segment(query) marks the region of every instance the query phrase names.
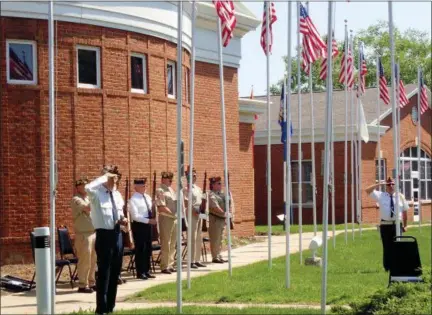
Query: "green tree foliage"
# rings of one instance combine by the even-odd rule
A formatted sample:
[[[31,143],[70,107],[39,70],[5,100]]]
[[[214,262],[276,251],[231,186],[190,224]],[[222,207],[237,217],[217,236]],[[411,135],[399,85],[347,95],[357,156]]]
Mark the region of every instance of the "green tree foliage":
[[[425,32],[413,29],[409,29],[402,33],[396,28],[394,29],[395,39],[395,59],[400,65],[400,75],[405,84],[417,83],[417,69],[419,65],[423,69],[425,84],[430,86],[432,82],[431,73],[431,49],[432,49],[430,36]],[[391,84],[391,66],[390,45],[388,29],[388,23],[380,20],[378,23],[360,31],[354,39],[354,47],[355,67],[358,68],[358,44],[360,41],[364,43],[365,51],[365,56],[368,72],[366,76],[366,87],[372,87],[376,86],[376,57],[381,55],[384,71],[388,84]],[[333,83],[334,89],[343,89],[343,85],[338,82],[341,59],[344,43],[338,41],[339,54],[333,61]],[[313,91],[321,91],[325,90],[325,82],[319,78],[320,65],[321,61],[317,61],[313,66],[312,71],[312,85]],[[291,59],[293,81],[291,87],[293,91],[297,91],[297,55]],[[308,78],[301,70],[301,88],[302,92],[308,91]],[[279,94],[281,89],[282,79],[278,83],[271,86],[270,90],[272,94]],[[284,61],[287,65],[287,57],[285,56]],[[356,70],[355,75],[359,75]]]

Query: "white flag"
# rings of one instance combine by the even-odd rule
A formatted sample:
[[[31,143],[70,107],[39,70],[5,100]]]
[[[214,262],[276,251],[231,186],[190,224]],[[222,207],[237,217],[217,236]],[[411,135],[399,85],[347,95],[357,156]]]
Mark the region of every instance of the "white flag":
[[[367,124],[362,104],[361,99],[359,99],[360,113],[360,122],[359,129],[360,135],[363,141],[366,143],[369,141],[369,136]]]

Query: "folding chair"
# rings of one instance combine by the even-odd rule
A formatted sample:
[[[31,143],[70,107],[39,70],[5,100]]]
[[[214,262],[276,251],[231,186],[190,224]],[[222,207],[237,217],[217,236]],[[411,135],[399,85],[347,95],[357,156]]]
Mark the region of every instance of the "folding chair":
[[[418,247],[416,238],[409,236],[396,236],[393,241],[392,257],[389,270],[389,287],[392,282],[422,282],[422,269]]]
[[[61,226],[57,228],[59,246],[61,259],[69,261],[71,265],[75,265],[75,268],[71,276],[73,281],[77,280],[76,279],[78,258],[74,250],[68,229],[66,226]]]
[[[151,263],[153,272],[155,273],[155,265],[156,263],[160,263],[161,247],[159,238],[159,234],[157,229],[157,225],[153,225],[152,228],[153,228],[152,233],[152,248]],[[155,258],[154,260],[153,252],[157,252],[155,251],[159,251],[158,255],[155,261]],[[157,242],[156,244],[153,242]]]
[[[56,259],[56,263],[55,261],[57,272],[56,270],[57,275],[56,280],[56,284],[58,283],[59,279],[64,267],[67,266],[69,270],[70,278],[70,284],[73,289],[73,284],[72,271],[70,265],[71,264],[69,260],[63,259]],[[30,243],[31,241],[33,260],[35,264],[35,237],[34,232],[30,232]],[[35,276],[35,272],[34,272],[30,285],[30,289],[28,290],[31,290],[34,283]]]
[[[210,242],[208,237],[203,237],[202,240],[202,247],[201,252],[203,261],[206,262],[208,261],[207,256],[207,248],[206,243]]]

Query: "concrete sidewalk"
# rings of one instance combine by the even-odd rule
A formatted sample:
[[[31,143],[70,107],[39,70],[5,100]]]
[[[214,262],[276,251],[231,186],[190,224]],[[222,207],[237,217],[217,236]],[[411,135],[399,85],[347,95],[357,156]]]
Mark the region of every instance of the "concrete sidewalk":
[[[91,294],[77,293],[77,288],[71,289],[69,285],[61,285],[61,288],[57,288],[56,301],[56,313],[66,313],[80,310],[95,309],[95,302],[96,298],[95,293]],[[134,303],[123,302],[127,297],[135,293],[150,287],[169,282],[175,282],[177,276],[175,273],[168,275],[156,272],[156,279],[147,280],[145,281],[132,278],[132,276],[126,276],[127,283],[119,286],[118,289],[116,309],[133,308],[138,306]],[[36,314],[36,292],[33,290],[30,292],[19,293],[1,296],[1,314]],[[254,263],[260,261],[267,260],[268,254],[268,242],[265,236],[262,242],[255,243],[240,247],[232,250],[232,267],[234,268]],[[228,269],[228,263],[222,264],[213,264],[209,263],[206,268],[191,269],[191,278],[205,275],[212,272],[224,271]],[[272,236],[272,258],[285,256],[285,236]],[[290,252],[295,254],[299,249],[299,234],[290,234],[290,241],[291,245]],[[302,233],[303,249],[307,249],[311,238],[313,237],[313,233]],[[182,274],[183,279],[187,279],[187,272],[184,267]],[[227,253],[223,252],[224,257],[227,257]]]

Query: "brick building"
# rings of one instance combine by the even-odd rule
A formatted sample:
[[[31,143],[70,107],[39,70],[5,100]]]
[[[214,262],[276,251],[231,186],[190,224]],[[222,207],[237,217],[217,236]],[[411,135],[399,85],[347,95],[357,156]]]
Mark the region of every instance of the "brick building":
[[[93,178],[99,175],[103,164],[117,164],[125,179],[143,176],[151,178],[155,170],[159,175],[162,170],[176,170],[176,104],[175,95],[177,16],[176,2],[144,2],[137,3],[108,2],[104,3],[64,2],[55,4],[56,128],[56,147],[58,179],[56,210],[56,225],[66,225],[72,229],[71,211],[69,204],[74,191],[74,180],[84,175]],[[48,50],[47,3],[33,2],[1,2],[0,33],[0,114],[1,128],[0,231],[1,264],[19,262],[29,258],[30,248],[28,233],[36,227],[49,225],[49,171]],[[238,99],[238,69],[241,56],[241,38],[248,32],[256,28],[259,22],[242,3],[236,1],[237,25],[234,38],[224,52],[225,93],[228,157],[232,191],[236,202],[235,235],[251,235],[254,230],[254,207],[249,194],[254,188],[252,135],[255,111],[253,107]],[[217,52],[216,15],[212,3],[198,3],[195,96],[195,166],[202,182],[205,169],[210,175],[222,175],[223,168],[220,111],[219,76]],[[190,107],[188,90],[190,79],[191,7],[184,3],[183,65],[183,138],[185,145],[185,160],[188,161]],[[124,180],[119,189],[124,196]]]
[[[374,183],[378,178],[378,159],[377,138],[381,135],[382,179],[391,176],[394,165],[392,123],[391,107],[382,104],[379,124],[376,110],[377,88],[367,89],[362,101],[368,126],[369,143],[362,142],[362,180],[361,205],[363,222],[373,223],[378,222],[379,218],[375,202],[364,192],[364,188]],[[406,89],[410,102],[401,111],[401,139],[400,144],[402,177],[401,182],[402,191],[410,202],[411,208],[409,215],[410,220],[418,220],[417,209],[414,216],[413,209],[417,205],[418,191],[417,138],[417,85],[408,85]],[[334,162],[335,168],[335,223],[344,223],[344,152],[345,118],[345,91],[335,91],[333,95],[335,152]],[[271,149],[272,181],[272,224],[280,223],[276,216],[284,212],[283,191],[283,146],[281,142],[281,131],[278,121],[280,102],[280,96],[271,96],[271,132],[272,145]],[[266,184],[267,138],[266,115],[261,115],[258,120],[256,126],[254,155],[255,163],[255,208],[256,224],[267,224],[267,191]],[[311,110],[309,94],[302,94],[302,125],[303,177],[302,192],[303,224],[312,224],[312,202],[313,198],[311,180]],[[432,110],[428,109],[421,117],[421,180],[422,220],[431,221],[432,180],[432,149],[431,145],[432,123]],[[317,220],[322,222],[323,162],[326,93],[314,93],[315,135],[315,158],[317,194],[316,198]],[[297,160],[298,156],[298,94],[293,94],[291,105],[293,132],[291,152],[293,179],[293,207],[294,221],[298,222]],[[348,219],[351,223],[351,142],[348,141]],[[348,135],[350,140],[351,130],[351,111],[348,109]],[[255,97],[259,100],[265,100],[265,97]],[[356,130],[353,136],[357,139]],[[331,214],[328,220],[331,224]],[[430,102],[430,91],[428,90]]]

